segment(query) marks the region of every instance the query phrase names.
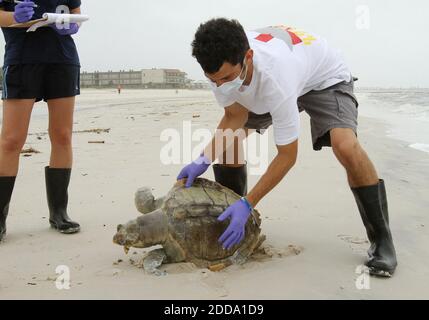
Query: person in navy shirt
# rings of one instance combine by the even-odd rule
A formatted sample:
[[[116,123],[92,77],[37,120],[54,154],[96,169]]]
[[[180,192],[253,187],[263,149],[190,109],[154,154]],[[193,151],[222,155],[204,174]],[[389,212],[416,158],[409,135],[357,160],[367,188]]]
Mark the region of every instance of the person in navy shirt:
[[[78,33],[80,25],[74,23],[66,24],[54,24],[40,28],[33,32],[28,32],[26,27],[7,28],[11,25],[41,18],[44,13],[63,13],[80,14],[81,0],[27,0],[17,4],[12,0],[0,0],[0,21],[5,41],[5,51],[3,67],[3,83],[2,87],[3,115],[0,143],[0,242],[6,233],[6,221],[11,197],[19,167],[19,157],[27,136],[30,118],[34,103],[43,100],[47,102],[49,113],[49,135],[51,143],[51,154],[49,166],[45,167],[46,190],[50,215],[49,225],[60,232],[68,234],[80,232],[80,225],[69,218],[67,211],[69,185],[72,167],[72,131],[75,96],[80,94],[80,63],[78,53],[72,35]]]

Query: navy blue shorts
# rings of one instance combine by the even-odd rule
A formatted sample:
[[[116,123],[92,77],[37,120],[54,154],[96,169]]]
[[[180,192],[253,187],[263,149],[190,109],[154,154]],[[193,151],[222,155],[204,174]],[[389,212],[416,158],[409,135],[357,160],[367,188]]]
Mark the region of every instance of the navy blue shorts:
[[[3,67],[3,77],[2,100],[11,99],[35,99],[36,101],[73,97],[80,94],[80,67],[75,65],[57,64],[20,64],[18,65],[11,65]]]

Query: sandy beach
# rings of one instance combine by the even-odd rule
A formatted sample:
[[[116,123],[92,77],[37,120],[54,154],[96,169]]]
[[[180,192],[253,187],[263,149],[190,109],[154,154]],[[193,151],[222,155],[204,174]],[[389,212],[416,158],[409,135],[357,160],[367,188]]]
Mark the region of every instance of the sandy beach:
[[[182,165],[163,165],[160,161],[160,151],[165,142],[160,141],[160,134],[167,128],[182,130],[182,121],[191,121],[196,128],[214,129],[222,114],[209,91],[139,90],[125,90],[119,96],[114,89],[96,90],[87,89],[78,97],[74,129],[74,166],[70,191],[70,215],[82,224],[82,233],[70,236],[60,235],[49,228],[43,169],[49,159],[49,139],[46,134],[47,118],[43,103],[36,107],[25,148],[32,148],[40,152],[21,157],[20,172],[11,202],[7,238],[0,245],[0,299],[283,299],[429,299],[429,254],[427,248],[429,241],[429,178],[429,154],[408,147],[408,143],[386,137],[387,125],[379,120],[361,117],[359,138],[377,167],[380,177],[385,178],[389,199],[390,221],[398,256],[399,267],[393,279],[379,279],[371,277],[369,289],[358,289],[356,268],[364,262],[368,246],[365,233],[353,196],[347,185],[345,173],[329,148],[317,153],[312,150],[308,116],[303,113],[298,164],[284,181],[259,204],[259,210],[263,216],[262,229],[267,238],[265,245],[273,254],[272,258],[254,259],[242,266],[233,266],[217,273],[188,264],[169,265],[162,268],[169,274],[160,278],[146,273],[136,265],[148,250],[132,249],[128,255],[111,241],[117,225],[139,216],[134,204],[134,193],[141,186],[153,186],[155,195],[162,196],[171,188]],[[58,290],[55,285],[56,269],[60,264],[70,268],[71,286],[70,290]],[[275,152],[271,131],[269,133],[271,158]],[[94,129],[107,129],[102,133],[81,132]],[[250,187],[256,183],[258,176],[250,176]],[[213,180],[211,168],[205,176]]]

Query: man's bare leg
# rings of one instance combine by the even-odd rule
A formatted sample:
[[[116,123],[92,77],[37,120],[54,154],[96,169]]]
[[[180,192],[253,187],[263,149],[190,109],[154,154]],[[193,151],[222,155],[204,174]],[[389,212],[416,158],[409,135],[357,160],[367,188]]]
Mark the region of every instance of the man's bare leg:
[[[371,244],[369,251],[369,260],[367,264],[372,274],[382,276],[392,276],[397,266],[396,254],[389,225],[388,207],[384,181],[379,179],[375,168],[364,149],[360,145],[354,132],[350,129],[341,128],[337,128],[330,131],[331,138],[331,142],[334,153],[347,172],[348,181],[354,195]]]

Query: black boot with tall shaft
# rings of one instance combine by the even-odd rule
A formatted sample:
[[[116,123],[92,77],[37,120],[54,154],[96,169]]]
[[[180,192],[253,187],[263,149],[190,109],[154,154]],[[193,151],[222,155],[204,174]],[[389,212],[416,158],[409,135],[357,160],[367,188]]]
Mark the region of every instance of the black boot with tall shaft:
[[[241,196],[245,196],[247,193],[247,165],[245,164],[239,167],[231,167],[217,164],[213,165],[213,169],[216,182],[217,182],[226,187],[232,190]]]
[[[370,248],[368,251],[369,259],[366,264],[369,269],[371,274],[379,276],[391,277],[395,271],[397,264],[396,254],[389,225],[389,221],[387,199],[384,181],[380,180],[378,184],[372,186],[351,188],[357,203],[359,211],[367,232],[368,238],[371,244]]]
[[[50,218],[49,220],[51,227],[57,230],[61,233],[68,234],[76,233],[80,231],[80,225],[70,219],[67,213],[68,197],[68,189],[71,173],[71,168],[61,169],[46,167],[45,170],[46,187],[48,204],[50,213]]]
[[[15,183],[16,177],[0,177],[0,241],[2,241],[6,233],[6,220],[8,215],[9,205]]]

